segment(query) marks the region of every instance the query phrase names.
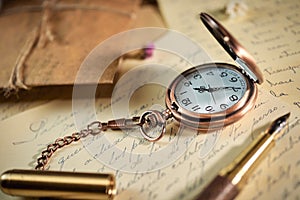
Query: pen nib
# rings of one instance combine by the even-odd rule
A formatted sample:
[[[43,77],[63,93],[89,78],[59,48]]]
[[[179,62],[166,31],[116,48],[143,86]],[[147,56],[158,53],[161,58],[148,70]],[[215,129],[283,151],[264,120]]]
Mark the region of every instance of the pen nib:
[[[272,134],[276,134],[280,133],[283,128],[287,125],[287,121],[290,115],[290,112],[278,118],[274,121],[272,123],[268,130],[268,133],[272,135]]]

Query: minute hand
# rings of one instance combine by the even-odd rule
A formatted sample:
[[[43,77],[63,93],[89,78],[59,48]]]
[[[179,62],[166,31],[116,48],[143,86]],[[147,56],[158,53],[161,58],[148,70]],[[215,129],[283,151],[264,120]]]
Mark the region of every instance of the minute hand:
[[[218,87],[212,88],[208,87],[210,88],[200,87],[198,88],[194,88],[192,89],[199,91],[197,92],[202,93],[206,91],[209,92],[213,92],[221,90],[231,89],[236,92],[239,91],[237,90],[242,88],[238,87]]]
[[[213,88],[210,88],[209,92],[213,92],[221,90],[226,90],[231,89],[236,92],[239,91],[237,90],[242,88],[239,87],[217,87]]]

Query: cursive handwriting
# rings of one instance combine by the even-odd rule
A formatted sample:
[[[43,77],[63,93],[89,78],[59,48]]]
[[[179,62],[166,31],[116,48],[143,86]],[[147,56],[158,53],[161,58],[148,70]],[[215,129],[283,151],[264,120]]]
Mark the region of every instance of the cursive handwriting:
[[[297,65],[293,66],[289,65],[289,66],[281,68],[278,68],[274,69],[271,67],[264,69],[265,73],[266,71],[268,75],[272,75],[284,72],[288,72],[287,71],[294,73],[295,75],[300,68],[300,65]]]
[[[81,146],[80,148],[76,148],[74,151],[67,155],[65,155],[59,158],[58,163],[60,166],[60,170],[62,170],[64,166],[65,163],[70,159],[74,157],[79,154],[82,150],[83,149]]]
[[[233,141],[235,141],[243,135],[247,133],[247,130],[242,129],[242,124],[239,123],[237,124],[232,125],[232,130],[229,136],[232,137]]]
[[[270,90],[270,94],[275,97],[289,96],[288,95],[288,94],[282,92],[278,94],[274,91],[272,90]]]
[[[259,102],[255,104],[254,109],[254,110],[260,108],[260,107],[265,105],[267,102],[268,101],[262,101],[264,102]]]
[[[281,35],[276,35],[278,36],[274,36],[266,38],[259,40],[253,40],[250,42],[254,45],[257,45],[267,43],[271,43],[280,39],[281,39]]]
[[[253,123],[252,125],[254,126],[258,124],[259,122],[263,120],[268,116],[277,110],[278,110],[278,107],[274,106],[274,107],[268,109],[267,112],[263,113],[262,115],[258,115],[258,117],[254,117],[253,119]]]
[[[295,51],[291,51],[285,50],[284,51],[283,50],[279,56],[280,59],[289,57],[294,56],[299,56],[300,54],[300,50]]]
[[[295,82],[291,79],[285,80],[283,81],[273,82],[267,79],[268,80],[266,80],[268,84],[272,87],[278,86],[281,85],[289,84]]]
[[[285,166],[281,166],[280,165],[279,170],[276,174],[278,175],[276,176],[268,175],[267,178],[267,189],[270,191],[274,186],[275,185],[279,183],[282,179],[289,179],[290,177],[291,166],[289,165]]]
[[[270,156],[268,160],[268,165],[270,166],[275,162],[279,160],[280,158],[294,149],[296,145],[298,145],[300,141],[300,135],[299,137],[295,137],[289,136],[288,144],[282,149],[275,154],[275,153]]]

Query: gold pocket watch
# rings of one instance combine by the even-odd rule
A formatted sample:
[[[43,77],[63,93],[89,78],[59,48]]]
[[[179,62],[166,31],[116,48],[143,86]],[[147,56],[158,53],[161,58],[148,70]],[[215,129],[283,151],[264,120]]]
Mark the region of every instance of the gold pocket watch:
[[[151,141],[156,141],[162,136],[165,130],[165,121],[173,117],[185,126],[200,131],[210,131],[222,128],[237,121],[245,115],[254,105],[258,93],[257,84],[263,83],[263,77],[253,58],[233,36],[217,21],[212,17],[205,13],[201,13],[200,17],[203,23],[214,37],[232,58],[236,62],[237,66],[227,63],[209,63],[196,66],[185,71],[175,78],[168,88],[165,101],[167,109],[163,112],[153,111],[148,111],[144,113],[140,119],[140,123],[142,135],[147,139]],[[160,127],[161,133],[153,134],[153,127]]]
[[[232,58],[236,62],[238,66],[226,63],[209,63],[193,67],[185,71],[174,80],[168,89],[166,97],[166,104],[167,108],[174,118],[188,127],[202,131],[212,130],[217,129],[235,122],[247,113],[253,106],[257,97],[257,84],[263,83],[263,76],[259,69],[256,65],[254,60],[232,35],[217,21],[212,17],[205,13],[201,13],[200,17],[205,26]]]
[[[172,117],[183,125],[192,129],[202,131],[210,131],[222,128],[237,121],[245,115],[254,105],[257,95],[257,84],[263,83],[263,77],[253,58],[223,26],[213,18],[205,13],[201,13],[200,17],[205,26],[231,57],[236,62],[237,66],[229,63],[209,63],[196,66],[185,71],[175,78],[168,88],[166,94],[165,102],[167,107],[164,111],[150,110],[145,112],[139,117],[134,117],[130,119],[125,118],[112,120],[105,123],[96,121],[89,125],[87,130],[91,132],[96,125],[97,133],[109,129],[117,130],[120,129],[130,129],[134,127],[139,126],[142,136],[149,141],[157,141],[164,135],[166,128],[166,121]]]

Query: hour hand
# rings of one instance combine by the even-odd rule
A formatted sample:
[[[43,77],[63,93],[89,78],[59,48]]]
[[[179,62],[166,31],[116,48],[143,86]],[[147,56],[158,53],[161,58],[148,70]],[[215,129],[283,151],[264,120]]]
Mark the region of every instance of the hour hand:
[[[200,93],[206,92],[204,91],[210,92],[209,88],[205,88],[205,86],[201,86],[198,88],[194,88],[192,89],[196,90]]]

